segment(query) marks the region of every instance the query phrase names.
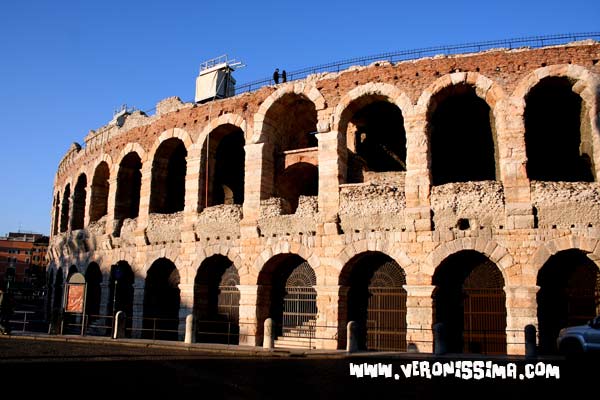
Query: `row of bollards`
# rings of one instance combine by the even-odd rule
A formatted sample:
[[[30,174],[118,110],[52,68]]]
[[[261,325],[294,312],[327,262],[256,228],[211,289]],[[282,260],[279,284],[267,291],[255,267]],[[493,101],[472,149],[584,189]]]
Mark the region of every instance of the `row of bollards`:
[[[435,323],[433,327],[434,351],[434,355],[442,355],[447,353],[447,338],[444,323]],[[527,325],[524,332],[525,336],[525,358],[533,358],[537,357],[537,352],[536,339],[537,333],[534,325]],[[347,323],[347,331],[346,352],[351,353],[359,351],[358,328],[358,324],[354,320]],[[272,318],[267,318],[264,322],[264,326],[263,349],[274,349],[273,324]],[[125,337],[125,313],[122,311],[118,311],[115,317],[115,326],[112,338],[116,339]],[[186,318],[186,325],[184,342],[190,344],[194,342],[194,317],[190,313]]]

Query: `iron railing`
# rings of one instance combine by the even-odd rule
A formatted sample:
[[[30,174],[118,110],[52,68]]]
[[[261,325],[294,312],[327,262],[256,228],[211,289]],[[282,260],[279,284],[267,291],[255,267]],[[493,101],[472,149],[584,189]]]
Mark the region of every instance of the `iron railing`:
[[[600,39],[600,32],[585,32],[579,33],[557,34],[553,35],[524,37],[490,41],[475,42],[463,44],[438,46],[384,53],[338,61],[300,69],[295,71],[287,72],[287,82],[302,79],[311,74],[326,72],[339,72],[352,66],[364,66],[376,61],[396,62],[416,59],[429,56],[458,54],[476,52],[497,48],[513,49],[523,47],[538,48],[546,46],[565,44],[570,42],[588,39]],[[236,87],[236,94],[255,91],[262,87],[273,83],[270,77],[242,84]]]

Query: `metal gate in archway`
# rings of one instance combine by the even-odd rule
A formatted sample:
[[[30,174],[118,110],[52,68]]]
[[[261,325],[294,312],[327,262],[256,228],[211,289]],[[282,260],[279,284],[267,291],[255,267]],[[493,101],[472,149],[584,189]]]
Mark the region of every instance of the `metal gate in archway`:
[[[503,288],[504,282],[502,275],[495,265],[490,262],[476,266],[465,279],[463,289],[463,308],[464,312],[463,323],[464,351],[471,353],[494,354],[506,354],[506,300]]]
[[[317,314],[316,291],[314,287],[316,284],[316,276],[314,271],[307,262],[303,262],[292,271],[285,283],[285,293],[283,299],[282,328],[283,336],[314,338]]]
[[[366,345],[368,350],[383,351],[406,351],[406,292],[404,288],[405,278],[403,271],[391,260],[381,265],[374,273],[369,283],[368,290],[366,333]]]
[[[234,330],[239,331],[239,308],[240,294],[237,286],[239,283],[239,277],[235,265],[231,264],[223,273],[219,287],[219,291],[217,308],[217,312],[221,319],[228,322]],[[238,332],[231,332],[237,335]]]

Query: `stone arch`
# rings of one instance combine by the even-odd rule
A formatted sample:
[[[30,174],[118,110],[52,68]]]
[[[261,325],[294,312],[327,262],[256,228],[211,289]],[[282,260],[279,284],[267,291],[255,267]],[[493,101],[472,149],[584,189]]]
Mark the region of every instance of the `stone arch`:
[[[273,104],[285,96],[291,94],[301,95],[313,103],[317,113],[326,108],[326,102],[323,96],[313,83],[299,82],[297,83],[291,83],[282,86],[268,97],[263,102],[254,116],[254,126],[252,138],[248,143],[256,143],[271,142],[270,137],[274,132],[273,128],[265,118],[269,110]]]
[[[192,154],[196,157],[199,157],[203,147],[209,134],[218,128],[223,125],[232,125],[242,130],[244,134],[245,139],[247,142],[249,133],[247,129],[247,123],[241,114],[233,113],[228,113],[211,120],[209,124],[205,126],[199,135],[196,142],[195,149],[189,151],[191,156]]]
[[[53,227],[52,234],[56,236],[59,232],[60,224],[60,208],[61,202],[60,195],[60,191],[57,191],[54,197],[54,201],[53,222]]]
[[[359,255],[366,252],[379,252],[384,254],[389,257],[399,265],[406,272],[407,284],[411,284],[410,279],[414,277],[418,274],[417,265],[412,260],[404,251],[394,246],[393,243],[387,240],[375,240],[363,239],[347,245],[333,260],[331,265],[338,273],[335,282],[339,282],[341,273],[350,260]]]
[[[250,284],[256,284],[259,275],[265,264],[275,256],[279,255],[292,254],[296,255],[307,261],[316,273],[317,280],[317,284],[322,284],[325,280],[324,271],[320,268],[321,262],[319,257],[315,254],[313,249],[302,244],[295,242],[284,241],[282,240],[264,249],[257,257],[252,264],[247,276],[240,275],[241,281]],[[249,278],[254,278],[254,281],[249,281]]]
[[[496,104],[506,97],[502,87],[483,75],[473,72],[458,72],[443,76],[431,84],[420,96],[417,106],[426,121],[424,142],[427,143],[432,184],[437,185],[446,183],[501,179],[501,162],[499,149],[504,145],[503,139],[497,135],[499,122],[496,116]]]
[[[531,256],[528,262],[532,269],[531,272],[534,276],[538,275],[540,270],[552,256],[562,251],[573,250],[580,250],[587,253],[587,257],[591,260],[600,268],[600,255],[593,253],[600,243],[599,239],[585,237],[581,237],[576,235],[563,236],[565,237],[556,238],[540,244],[536,250]]]
[[[510,117],[515,120],[516,128],[521,130],[525,139],[526,133],[525,119],[527,103],[526,98],[543,82],[555,78],[564,78],[570,82],[572,92],[581,98],[580,130],[582,128],[580,140],[580,151],[584,151],[589,158],[591,172],[596,180],[600,173],[600,143],[599,104],[600,100],[598,94],[600,87],[600,78],[583,66],[572,64],[558,64],[539,68],[531,72],[519,81],[512,94],[514,106]],[[583,120],[583,116],[588,117]],[[585,147],[581,145],[587,143]]]
[[[434,251],[430,253],[426,260],[425,267],[425,273],[432,277],[437,267],[446,259],[450,256],[465,250],[472,250],[480,253],[485,256],[497,266],[501,273],[506,287],[512,284],[510,275],[506,271],[515,264],[512,256],[506,248],[491,240],[476,238],[460,238],[449,242],[441,244]]]
[[[397,87],[391,84],[378,82],[379,83],[369,83],[355,87],[344,95],[339,101],[333,113],[333,119],[332,130],[340,132],[340,125],[343,125],[342,115],[354,101],[365,96],[376,95],[384,97],[391,103],[396,105],[402,112],[405,117],[410,115],[414,112],[412,102],[408,96]]]
[[[130,142],[123,148],[116,159],[114,164],[112,164],[113,169],[111,171],[111,176],[117,176],[119,167],[121,163],[126,156],[131,153],[136,153],[139,157],[143,166],[148,158],[147,157],[147,153],[144,149],[140,144],[134,142]]]
[[[162,143],[167,140],[173,138],[179,139],[184,145],[189,155],[190,149],[194,143],[191,137],[187,131],[183,129],[179,128],[173,128],[163,131],[159,136],[154,142],[148,153],[147,160],[155,160],[156,152]]]
[[[237,269],[241,279],[243,268],[243,261],[239,253],[235,248],[223,245],[212,245],[205,247],[196,247],[195,252],[196,256],[189,266],[182,269],[182,283],[186,283],[190,284],[194,282],[194,278],[197,272],[197,268],[206,260],[211,257],[216,255],[225,257],[232,261]]]

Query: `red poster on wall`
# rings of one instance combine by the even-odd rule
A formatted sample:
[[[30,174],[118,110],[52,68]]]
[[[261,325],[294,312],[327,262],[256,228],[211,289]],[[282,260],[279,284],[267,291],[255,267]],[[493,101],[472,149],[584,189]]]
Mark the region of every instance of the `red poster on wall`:
[[[84,313],[84,291],[85,285],[68,285],[67,302],[65,311],[75,313]]]

